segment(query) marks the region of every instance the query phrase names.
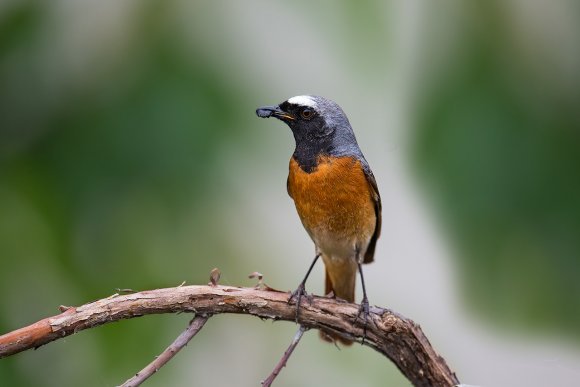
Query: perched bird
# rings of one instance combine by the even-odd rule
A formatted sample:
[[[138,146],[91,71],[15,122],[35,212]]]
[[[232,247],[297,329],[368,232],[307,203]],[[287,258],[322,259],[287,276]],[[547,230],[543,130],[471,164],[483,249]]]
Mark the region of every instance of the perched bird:
[[[315,245],[316,255],[304,279],[288,301],[296,299],[298,316],[301,297],[306,295],[305,283],[316,261],[321,255],[325,266],[325,292],[353,303],[355,299],[355,287],[357,268],[360,274],[363,291],[363,297],[357,318],[362,314],[366,325],[369,309],[361,264],[372,262],[381,227],[381,200],[374,176],[358,145],[352,128],[344,112],[335,102],[319,96],[304,95],[293,97],[275,106],[265,106],[257,109],[256,114],[261,118],[274,117],[289,125],[295,139],[296,147],[290,160],[287,187],[288,194],[293,200],[302,223]],[[347,345],[352,342],[327,332],[321,332],[322,337],[328,341],[338,340]]]

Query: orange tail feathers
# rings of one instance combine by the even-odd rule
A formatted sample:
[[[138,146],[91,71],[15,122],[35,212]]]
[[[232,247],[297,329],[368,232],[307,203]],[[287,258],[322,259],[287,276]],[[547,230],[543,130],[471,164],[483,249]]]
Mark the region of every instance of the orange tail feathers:
[[[333,283],[327,267],[325,271],[325,294],[327,295],[332,292],[335,297],[345,300],[349,302],[354,302],[355,298],[355,290],[356,268],[353,274],[349,273],[345,273],[342,270],[338,273],[333,272],[332,274],[345,274],[347,275],[333,276],[337,284]],[[327,331],[320,330],[319,333],[322,340],[332,343],[338,342],[345,346],[350,346],[353,342],[335,334]],[[341,281],[336,280],[340,277]]]

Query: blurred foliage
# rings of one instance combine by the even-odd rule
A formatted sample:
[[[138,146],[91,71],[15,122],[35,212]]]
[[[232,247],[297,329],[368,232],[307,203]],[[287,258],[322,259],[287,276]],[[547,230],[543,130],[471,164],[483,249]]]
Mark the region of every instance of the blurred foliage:
[[[99,58],[87,80],[80,84],[67,82],[68,75],[46,67],[50,63],[60,63],[59,55],[66,55],[62,47],[52,47],[46,52],[46,28],[50,28],[50,13],[46,2],[15,3],[2,13],[0,19],[0,211],[0,253],[3,277],[0,286],[2,295],[17,291],[13,298],[3,297],[0,303],[0,331],[4,332],[42,316],[56,313],[55,306],[64,300],[74,305],[104,296],[118,287],[149,288],[169,284],[160,279],[169,275],[175,282],[183,280],[183,267],[192,271],[185,277],[192,282],[207,281],[208,262],[190,259],[194,251],[174,247],[180,243],[178,227],[192,217],[197,219],[186,239],[208,238],[210,226],[204,197],[215,191],[220,182],[215,179],[216,147],[225,141],[244,141],[233,128],[238,96],[234,88],[222,81],[209,64],[188,57],[180,39],[168,25],[171,21],[166,15],[169,5],[159,2],[145,2],[129,32],[138,42],[115,58]],[[158,318],[144,320],[133,330],[102,329],[94,331],[94,343],[108,353],[98,363],[105,369],[112,370],[108,384],[121,380],[150,358],[167,339],[155,335],[144,342],[143,334],[160,326]],[[3,360],[0,380],[10,380],[10,385],[38,385],[36,374],[16,372],[18,358]],[[116,346],[141,349],[130,365],[123,361],[127,352],[110,350]],[[82,380],[69,375],[65,379],[67,384]],[[31,287],[28,293],[21,292],[26,282]],[[39,288],[47,289],[45,293],[36,294]],[[79,368],[86,371],[91,365],[86,364]],[[203,278],[195,278],[196,273],[204,273]]]
[[[443,57],[436,68],[429,68],[430,86],[421,89],[416,138],[413,147],[414,160],[421,177],[446,224],[453,242],[457,246],[465,302],[481,315],[519,329],[523,327],[564,332],[579,339],[580,311],[580,181],[578,173],[580,162],[580,77],[578,71],[562,72],[566,61],[574,61],[576,53],[561,48],[559,57],[550,52],[549,43],[538,41],[531,47],[521,47],[529,42],[519,40],[516,31],[498,1],[463,6],[467,10],[458,21],[460,33],[454,37],[451,51],[459,54]],[[427,55],[434,53],[427,48]]]

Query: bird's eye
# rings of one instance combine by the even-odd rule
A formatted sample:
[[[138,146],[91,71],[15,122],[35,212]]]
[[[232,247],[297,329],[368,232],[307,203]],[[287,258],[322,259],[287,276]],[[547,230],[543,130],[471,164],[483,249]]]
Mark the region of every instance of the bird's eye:
[[[314,114],[313,110],[306,108],[301,111],[301,114],[302,118],[306,119],[310,119],[313,115]]]

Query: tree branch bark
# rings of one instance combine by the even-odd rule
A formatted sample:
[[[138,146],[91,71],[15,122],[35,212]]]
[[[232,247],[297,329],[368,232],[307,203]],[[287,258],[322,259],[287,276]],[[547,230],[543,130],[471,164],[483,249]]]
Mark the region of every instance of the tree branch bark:
[[[153,290],[123,295],[115,295],[80,306],[68,308],[61,314],[41,320],[31,325],[0,336],[0,359],[31,348],[37,348],[47,343],[80,331],[115,321],[151,314],[190,312],[201,314],[211,314],[228,313],[247,314],[269,319],[295,321],[296,306],[287,304],[289,294],[280,291],[224,286],[180,286],[178,287]],[[454,386],[459,384],[458,378],[450,369],[443,358],[436,353],[418,325],[411,320],[387,309],[371,307],[364,345],[369,346],[390,359],[415,386]],[[314,296],[311,304],[307,301],[302,302],[298,323],[307,328],[320,329],[334,333],[351,340],[361,340],[365,322],[354,319],[358,311],[358,305],[334,299]]]

